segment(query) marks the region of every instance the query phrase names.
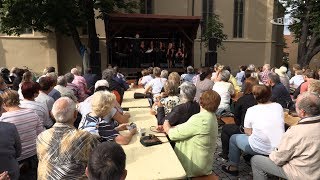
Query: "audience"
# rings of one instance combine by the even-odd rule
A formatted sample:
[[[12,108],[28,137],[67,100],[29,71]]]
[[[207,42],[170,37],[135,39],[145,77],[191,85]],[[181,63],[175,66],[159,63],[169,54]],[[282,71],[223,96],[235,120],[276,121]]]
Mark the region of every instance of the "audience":
[[[105,69],[102,73],[102,79],[107,80],[107,81],[109,85],[109,90],[115,94],[116,93],[118,93],[120,97],[120,100],[118,102],[120,105],[122,102],[124,93],[125,89],[124,89],[123,85],[114,79],[115,74],[113,69],[111,68],[107,68],[109,69]]]
[[[143,69],[141,72],[142,76],[139,80],[138,84],[144,87],[145,89],[146,84],[148,84],[153,78],[150,73],[147,69]]]
[[[180,81],[181,83],[180,79],[180,75],[176,72],[171,72],[168,77],[168,81],[173,81],[176,85],[180,85]]]
[[[292,77],[289,81],[290,85],[295,89],[297,88],[304,82],[304,78],[302,74],[302,70],[295,70],[295,76]]]
[[[49,77],[50,77],[51,83],[51,89],[52,89],[49,93],[48,95],[54,99],[54,101],[55,101],[61,97],[61,93],[57,90],[54,88],[57,84],[57,75],[53,72],[49,73],[48,72],[46,76]]]
[[[272,94],[271,99],[270,97],[271,102],[276,102],[280,104],[283,108],[286,108],[291,109],[292,107],[292,100],[289,93],[285,87],[280,81],[280,76],[274,73],[270,73],[268,76],[268,85],[272,87]]]
[[[187,81],[192,83],[192,80],[195,75],[194,72],[194,68],[192,66],[188,66],[186,70],[187,72],[186,74],[182,74],[181,77],[181,82],[183,82]]]
[[[37,114],[33,110],[29,109],[24,109],[19,107],[19,96],[17,91],[11,90],[7,90],[2,94],[0,96],[3,100],[3,108],[6,112],[2,114],[0,118],[0,122],[6,122],[11,123],[15,125],[18,131],[20,138],[22,147],[21,156],[17,158],[20,164],[29,167],[29,169],[26,175],[29,179],[36,179],[37,167],[36,142],[37,135],[38,135],[44,130],[42,122]]]
[[[310,70],[306,70],[304,73],[304,78],[305,82],[301,84],[300,90],[300,94],[301,94],[307,91],[308,89],[308,88],[310,81],[314,80],[314,72]]]
[[[313,80],[311,81],[310,82],[308,88],[308,92],[314,93],[320,95],[320,80]]]
[[[230,66],[225,66],[224,69],[229,71],[230,75],[230,77],[228,81],[228,82],[232,84],[235,91],[235,93],[239,93],[241,91],[241,87],[239,86],[238,86],[236,78],[232,75]]]
[[[40,88],[38,96],[35,99],[36,102],[38,102],[42,103],[46,105],[49,111],[51,111],[52,107],[54,103],[55,102],[53,98],[48,95],[51,91],[53,88],[51,82],[52,82],[50,77],[45,77],[47,76],[40,78],[39,81]]]
[[[212,73],[209,68],[204,68],[203,67],[202,72],[199,77],[199,79],[195,85],[196,87],[196,92],[195,101],[198,102],[199,102],[201,96],[203,92],[207,91],[208,90],[212,90],[214,83],[211,79]]]
[[[279,144],[270,154],[269,157],[261,156],[254,156],[251,161],[251,163],[253,174],[253,179],[263,179],[267,180],[268,178],[265,174],[271,174],[286,179],[319,179],[320,175],[320,150],[320,144],[319,142],[320,134],[319,130],[320,126],[320,100],[319,96],[312,93],[307,92],[298,96],[296,103],[296,110],[298,115],[301,119],[297,125],[293,126],[286,131]]]
[[[238,86],[240,86],[241,88],[242,85],[245,73],[245,71],[247,67],[242,65],[242,66],[239,67],[239,70],[241,70],[237,73],[235,78],[236,78]]]
[[[77,68],[73,68],[72,70],[71,68],[71,72],[74,76],[74,78],[72,82],[74,84],[78,87],[79,93],[79,97],[78,101],[81,102],[87,98],[88,97],[87,93],[88,93],[86,80],[84,79],[86,78],[82,77],[80,72]]]
[[[79,98],[80,100],[80,95],[79,91],[80,91],[78,87],[76,87],[78,86],[72,83],[74,79],[74,75],[72,73],[68,73],[64,75],[65,79],[66,79],[67,83],[66,87],[72,91],[73,91],[73,93],[76,97],[78,102]]]
[[[248,108],[245,116],[244,123],[244,130],[245,134],[238,134],[232,135],[230,139],[229,150],[229,166],[223,165],[222,170],[233,175],[238,175],[239,172],[238,167],[240,160],[241,151],[247,154],[254,155],[260,154],[265,155],[269,155],[274,148],[278,147],[281,138],[284,132],[284,117],[283,108],[277,103],[273,103],[269,100],[271,96],[271,89],[264,85],[255,85],[252,90],[252,92],[258,104],[252,107]]]
[[[154,98],[160,95],[161,89],[163,88],[164,84],[167,80],[168,79],[162,78],[160,77],[161,73],[161,69],[159,67],[155,67],[154,69],[153,67],[153,75],[156,77],[150,81],[146,86],[145,91],[145,93],[151,92]]]
[[[0,76],[0,94],[1,94],[6,90],[8,89],[7,84],[6,84],[4,79]]]
[[[243,128],[244,126],[244,121],[247,110],[249,108],[255,105],[257,105],[257,102],[252,93],[252,89],[254,85],[258,85],[258,81],[255,77],[250,77],[246,79],[244,83],[245,83],[244,95],[237,100],[235,104],[234,114],[235,116],[235,124],[225,124],[222,129],[221,135],[222,149],[222,153],[219,154],[220,157],[226,160],[228,159],[229,149],[229,143],[230,137],[234,134],[243,134],[244,132]]]
[[[270,64],[265,64],[263,67],[262,72],[259,74],[261,78],[262,83],[266,85],[268,80],[268,76],[271,72],[271,68]]]
[[[218,107],[220,102],[220,98],[219,94],[212,90],[210,90],[205,92],[201,95],[200,100],[201,109],[200,113],[193,115],[189,120],[182,124],[178,125],[174,127],[171,127],[169,120],[165,120],[163,127],[164,130],[168,135],[171,140],[177,142],[174,149],[178,158],[185,170],[188,177],[194,177],[206,175],[210,175],[212,172],[212,166],[214,159],[212,154],[213,154],[216,148],[216,141],[218,134],[218,130],[217,119],[215,113]]]
[[[42,122],[44,127],[47,129],[48,129],[53,126],[53,122],[50,117],[49,115],[49,111],[46,105],[42,103],[34,101],[36,100],[34,99],[38,96],[39,92],[40,86],[38,83],[30,82],[24,82],[21,87],[22,92],[24,99],[20,101],[20,106],[21,108],[32,109],[39,117]]]
[[[7,172],[8,179],[14,180],[18,180],[20,172],[19,171],[19,165],[17,159],[21,154],[21,146],[20,137],[17,130],[16,126],[13,124],[5,122],[0,122],[0,173]],[[2,108],[3,101],[1,97],[0,98],[0,108]]]
[[[54,104],[52,110],[53,117],[55,118],[56,122],[53,127],[41,133],[37,138],[37,153],[39,161],[38,176],[38,180],[55,179],[80,179],[85,177],[85,168],[88,162],[89,157],[92,151],[98,143],[98,138],[85,131],[77,130],[73,125],[77,115],[76,104],[70,98],[64,97],[60,97]]]
[[[99,79],[97,75],[98,74],[93,74],[92,70],[91,68],[87,68],[84,75],[83,76],[86,81],[87,86],[88,88],[91,92],[92,94],[93,92],[94,86],[97,80],[99,80]]]
[[[218,108],[216,113],[218,116],[222,114],[223,112],[227,112],[230,111],[230,102],[231,96],[233,96],[235,92],[234,88],[231,83],[228,82],[230,78],[230,72],[227,70],[222,70],[219,74],[213,87],[212,90],[216,91],[220,96],[221,98],[220,104]]]
[[[66,79],[65,76],[59,76],[57,79],[57,85],[53,88],[60,92],[61,97],[68,97],[74,101],[75,102],[77,102],[77,98],[74,93],[74,91],[73,91],[69,88],[67,88],[67,84],[68,84]]]
[[[86,174],[89,180],[123,180],[125,179],[127,174],[127,170],[125,169],[126,163],[126,155],[122,147],[119,145],[113,142],[104,142],[100,144],[99,144],[91,154],[89,160],[86,171]]]

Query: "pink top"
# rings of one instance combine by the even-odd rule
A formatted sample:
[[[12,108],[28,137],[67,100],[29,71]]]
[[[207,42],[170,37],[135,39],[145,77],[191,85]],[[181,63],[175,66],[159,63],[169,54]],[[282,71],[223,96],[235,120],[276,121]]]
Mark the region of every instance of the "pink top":
[[[78,87],[79,91],[79,97],[78,101],[81,102],[87,98],[89,96],[86,94],[87,90],[87,86],[85,78],[81,76],[74,75],[74,80],[71,82],[74,84]]]

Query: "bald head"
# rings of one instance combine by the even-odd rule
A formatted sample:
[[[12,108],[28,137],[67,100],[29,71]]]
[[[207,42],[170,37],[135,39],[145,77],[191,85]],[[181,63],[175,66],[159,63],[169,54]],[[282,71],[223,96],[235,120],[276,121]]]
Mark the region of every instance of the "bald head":
[[[74,102],[74,101],[67,97],[61,97],[55,102],[52,109],[52,113],[56,121],[56,122],[63,123],[73,123],[76,117],[76,105]]]
[[[71,73],[75,75],[79,76],[80,74],[79,70],[77,68],[73,68],[72,70],[71,68]]]
[[[316,116],[320,115],[320,98],[318,94],[307,92],[304,93],[298,96],[296,103],[296,110],[299,116],[300,117],[302,118],[307,117]]]

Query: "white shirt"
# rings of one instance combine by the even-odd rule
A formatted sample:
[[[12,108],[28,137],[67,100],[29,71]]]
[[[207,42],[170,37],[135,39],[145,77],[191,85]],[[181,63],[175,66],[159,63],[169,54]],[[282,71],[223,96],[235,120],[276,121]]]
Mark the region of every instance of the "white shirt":
[[[294,88],[298,88],[304,81],[303,75],[296,75],[292,77],[289,82],[291,86],[292,84]]]
[[[237,73],[235,79],[236,77],[237,83],[240,87],[242,84],[242,80],[245,75],[245,72],[243,71],[241,71]]]
[[[30,109],[34,111],[40,118],[40,119],[43,123],[43,126],[47,128],[50,127],[52,127],[53,123],[53,122],[50,118],[48,109],[46,105],[42,103],[34,101],[32,101],[24,99],[25,100],[20,101],[20,107],[23,108]]]
[[[161,91],[164,85],[167,80],[168,79],[162,78],[156,77],[156,78],[151,80],[147,85],[148,88],[150,86],[152,89],[152,94],[155,95],[160,94]]]
[[[244,121],[244,128],[252,128],[252,133],[249,137],[249,142],[250,146],[254,151],[258,153],[267,155],[278,146],[282,137],[284,133],[284,116],[283,109],[281,105],[277,103],[271,103],[267,104],[259,104],[249,108],[246,113]]]
[[[150,82],[152,79],[153,81],[153,77],[150,75],[146,75],[148,76],[143,76],[141,80],[141,84],[144,86]]]
[[[213,87],[212,90],[216,91],[220,96],[221,97],[221,101],[219,106],[218,109],[229,109],[230,105],[231,94],[232,96],[235,92],[234,88],[232,84],[228,82],[224,82],[220,81],[218,82],[216,82]]]
[[[39,91],[39,95],[35,98],[35,101],[38,102],[42,103],[46,105],[49,111],[51,111],[54,103],[54,99],[41,91]]]
[[[78,128],[79,126],[79,130],[83,126],[86,118],[86,115],[92,112],[92,108],[91,101],[93,96],[89,96],[86,100],[80,103],[79,102],[78,110],[79,112],[82,116],[82,118],[80,122]],[[103,119],[108,122],[112,119],[115,114],[116,114],[117,110],[116,108],[112,108],[110,113],[106,116]]]

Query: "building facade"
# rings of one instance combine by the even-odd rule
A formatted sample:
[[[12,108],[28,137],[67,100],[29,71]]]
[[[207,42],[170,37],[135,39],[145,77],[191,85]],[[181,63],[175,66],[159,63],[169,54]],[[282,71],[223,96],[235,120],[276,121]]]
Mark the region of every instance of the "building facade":
[[[220,16],[220,19],[224,26],[223,32],[228,35],[228,39],[222,43],[226,50],[218,49],[218,62],[226,65],[230,65],[234,72],[237,70],[238,66],[251,63],[257,66],[261,66],[267,62],[273,65],[281,65],[283,54],[283,26],[271,25],[270,20],[283,16],[284,9],[280,3],[276,0],[173,0],[145,0],[145,6],[141,12],[151,14],[166,15],[189,16],[202,16],[205,21],[214,13]],[[13,37],[4,35],[0,35],[0,66],[5,66],[10,68],[14,66],[20,67],[26,66],[37,72],[41,72],[45,66],[55,66],[58,70],[60,74],[66,73],[73,67],[82,65],[82,59],[74,46],[71,38],[56,34],[43,34],[35,32],[28,34],[24,34],[19,37]],[[97,34],[99,35],[100,43],[101,69],[105,69],[108,63],[107,58],[106,37],[102,20],[96,20]],[[200,48],[200,43],[201,29],[199,25],[199,30],[194,43],[193,54],[195,67],[199,67],[205,65],[205,57],[206,47]],[[85,45],[88,36],[84,35],[81,37]]]

